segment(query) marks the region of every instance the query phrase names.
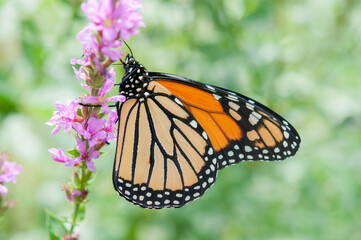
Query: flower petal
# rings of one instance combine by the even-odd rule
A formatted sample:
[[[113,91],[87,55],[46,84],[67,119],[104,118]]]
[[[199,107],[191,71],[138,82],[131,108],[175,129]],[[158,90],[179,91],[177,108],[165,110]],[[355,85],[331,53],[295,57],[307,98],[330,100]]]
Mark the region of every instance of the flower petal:
[[[96,168],[93,161],[89,160],[87,160],[86,162],[87,168],[88,166],[89,171],[94,172],[96,171]]]
[[[99,97],[97,96],[86,96],[83,101],[85,103],[98,103],[99,101]]]
[[[109,112],[109,108],[107,104],[106,103],[102,103],[101,106],[102,106],[102,110],[104,114],[108,114]]]
[[[67,163],[66,161],[65,165],[67,167],[74,166],[76,164],[82,162],[82,159],[79,157],[75,158],[70,159]]]
[[[118,96],[114,96],[107,98],[107,101],[121,102],[125,102],[126,101],[126,97],[123,95],[116,95]]]
[[[96,151],[92,152],[89,156],[89,158],[94,159],[98,159],[100,155],[100,152],[99,151]]]

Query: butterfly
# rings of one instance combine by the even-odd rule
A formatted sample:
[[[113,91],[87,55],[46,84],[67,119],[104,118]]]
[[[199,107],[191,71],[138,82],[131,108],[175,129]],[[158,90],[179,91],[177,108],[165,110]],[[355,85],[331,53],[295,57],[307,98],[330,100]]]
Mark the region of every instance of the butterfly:
[[[118,115],[118,134],[113,174],[113,183],[117,192],[129,201],[144,208],[158,209],[171,207],[178,208],[202,196],[215,182],[218,171],[228,166],[244,161],[271,161],[282,160],[294,155],[298,149],[301,141],[298,133],[290,123],[269,108],[247,97],[235,92],[172,74],[154,72],[150,72],[131,55],[127,55],[126,59],[122,61],[125,73],[119,86],[119,93],[126,97],[126,102],[117,105]]]

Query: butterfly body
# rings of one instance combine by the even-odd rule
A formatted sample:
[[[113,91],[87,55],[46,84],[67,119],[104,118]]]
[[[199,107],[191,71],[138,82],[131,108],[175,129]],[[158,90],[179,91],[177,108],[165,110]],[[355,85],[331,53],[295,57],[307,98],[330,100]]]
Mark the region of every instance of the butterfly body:
[[[214,184],[218,171],[225,167],[242,161],[259,160],[271,161],[284,159],[295,154],[299,147],[300,139],[295,129],[283,118],[265,106],[245,96],[225,89],[191,80],[177,75],[153,72],[149,72],[132,57],[128,56],[124,64],[125,74],[119,88],[119,92],[128,98],[119,108],[119,124],[117,148],[113,176],[113,182],[116,190],[129,201],[142,207],[151,208],[180,207],[200,197]]]
[[[119,89],[119,93],[123,95],[128,99],[133,98],[139,98],[144,97],[144,93],[146,92],[146,87],[149,81],[148,74],[148,72],[145,67],[135,61],[135,60],[136,59],[127,57],[126,62],[124,66],[125,74],[123,78],[123,80],[120,84]]]

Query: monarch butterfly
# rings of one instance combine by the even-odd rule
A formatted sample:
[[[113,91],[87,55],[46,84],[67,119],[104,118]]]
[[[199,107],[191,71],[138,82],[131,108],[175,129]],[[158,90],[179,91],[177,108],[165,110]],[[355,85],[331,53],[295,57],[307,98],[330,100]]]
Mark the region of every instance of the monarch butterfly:
[[[132,203],[145,208],[153,208],[158,209],[172,207],[180,207],[200,197],[214,184],[218,171],[228,166],[242,161],[259,160],[273,161],[282,160],[295,154],[299,148],[300,138],[295,129],[283,118],[265,106],[243,95],[218,87],[191,80],[177,75],[155,72],[148,72],[146,68],[135,60],[133,56],[128,55],[123,62],[125,73],[119,86],[119,93],[125,96],[127,100],[121,105],[117,104],[118,116],[118,135],[113,174],[113,184],[118,193]]]

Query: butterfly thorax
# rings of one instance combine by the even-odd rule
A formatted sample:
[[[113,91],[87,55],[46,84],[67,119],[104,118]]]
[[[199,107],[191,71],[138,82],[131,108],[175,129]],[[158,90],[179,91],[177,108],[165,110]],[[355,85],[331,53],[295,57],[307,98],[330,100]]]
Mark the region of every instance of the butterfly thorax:
[[[124,63],[124,67],[125,73],[122,79],[122,81],[119,87],[119,93],[123,95],[128,99],[133,98],[140,98],[145,94],[146,90],[146,86],[147,86],[149,81],[148,76],[148,72],[146,68],[142,65],[137,62],[134,58],[128,55],[125,60]]]

